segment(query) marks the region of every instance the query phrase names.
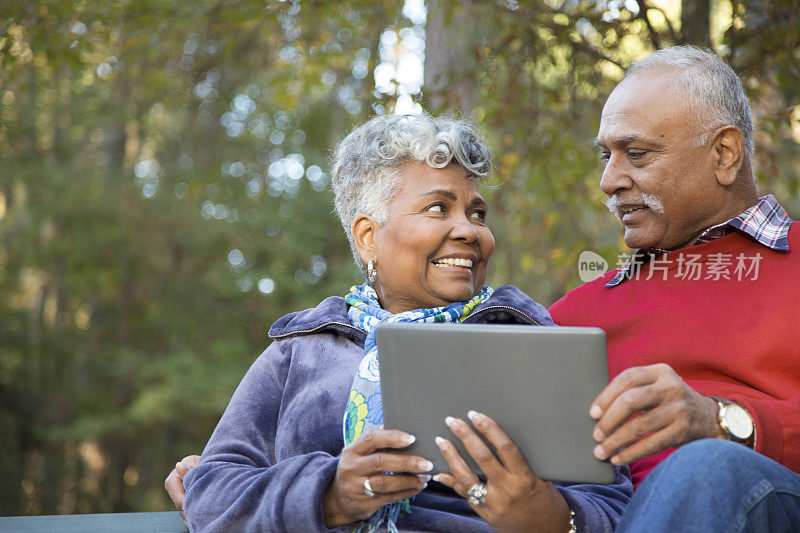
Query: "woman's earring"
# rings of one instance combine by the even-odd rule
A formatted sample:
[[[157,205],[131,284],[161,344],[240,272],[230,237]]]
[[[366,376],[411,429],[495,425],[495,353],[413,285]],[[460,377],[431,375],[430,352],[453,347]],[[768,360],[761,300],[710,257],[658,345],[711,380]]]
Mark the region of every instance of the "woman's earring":
[[[377,277],[377,271],[375,268],[374,259],[371,258],[368,262],[367,267],[367,278],[370,283],[374,283]]]

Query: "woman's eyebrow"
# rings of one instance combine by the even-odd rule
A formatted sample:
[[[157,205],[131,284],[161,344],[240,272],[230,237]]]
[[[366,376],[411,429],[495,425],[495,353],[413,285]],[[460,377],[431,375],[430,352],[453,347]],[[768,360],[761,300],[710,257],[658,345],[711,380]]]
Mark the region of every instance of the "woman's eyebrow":
[[[426,192],[418,197],[423,198],[427,196],[443,196],[453,201],[457,200],[457,196],[452,191],[441,189],[437,189]],[[487,202],[480,196],[476,196],[470,201],[470,205],[476,205],[488,206]]]
[[[488,207],[488,204],[483,197],[479,196],[475,196],[471,202],[471,205],[479,205],[484,207]]]

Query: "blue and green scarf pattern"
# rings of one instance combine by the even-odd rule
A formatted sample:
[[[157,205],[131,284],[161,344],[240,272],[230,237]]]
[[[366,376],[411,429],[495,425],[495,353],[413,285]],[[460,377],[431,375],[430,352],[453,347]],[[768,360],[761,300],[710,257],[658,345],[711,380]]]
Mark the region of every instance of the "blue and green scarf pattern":
[[[383,413],[381,397],[378,353],[375,337],[376,325],[385,322],[395,323],[400,322],[428,323],[443,322],[461,322],[492,294],[493,290],[490,286],[484,286],[479,293],[467,302],[456,302],[446,306],[428,309],[421,309],[392,314],[381,307],[376,293],[373,287],[366,283],[360,286],[354,286],[344,300],[349,304],[348,316],[351,324],[367,333],[363,357],[353,382],[343,422],[343,433],[345,445],[352,443],[364,432],[381,428],[383,424]],[[364,522],[359,530],[365,526],[369,532],[375,531],[384,521],[389,531],[393,533],[397,531],[395,523],[400,511],[410,512],[410,503],[407,499],[383,507],[368,520]]]

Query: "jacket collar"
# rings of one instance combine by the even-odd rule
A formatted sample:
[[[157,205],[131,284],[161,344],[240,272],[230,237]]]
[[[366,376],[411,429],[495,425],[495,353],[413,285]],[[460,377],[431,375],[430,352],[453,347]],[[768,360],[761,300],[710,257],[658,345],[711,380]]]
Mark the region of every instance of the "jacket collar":
[[[273,324],[268,333],[269,337],[275,340],[292,336],[312,334],[324,331],[337,333],[362,344],[366,336],[365,332],[351,324],[347,314],[348,305],[342,297],[333,296],[325,299],[316,307],[288,314],[282,317]]]
[[[273,324],[269,331],[269,336],[275,340],[294,336],[325,332],[335,333],[362,344],[366,335],[364,331],[353,326],[347,315],[348,306],[343,297],[334,296],[327,298],[314,308],[285,315]],[[476,308],[465,321],[465,323],[488,323],[495,322],[544,325],[549,327],[554,324],[546,308],[530,299],[527,295],[515,287],[509,285],[505,285],[497,288],[489,298]]]

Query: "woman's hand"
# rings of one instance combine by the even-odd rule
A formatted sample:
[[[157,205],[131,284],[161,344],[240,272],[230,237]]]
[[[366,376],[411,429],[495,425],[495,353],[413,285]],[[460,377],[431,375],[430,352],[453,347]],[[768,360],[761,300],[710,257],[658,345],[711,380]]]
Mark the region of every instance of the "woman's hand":
[[[431,475],[421,475],[434,467],[428,460],[420,457],[386,453],[385,448],[405,448],[415,441],[413,436],[398,430],[376,430],[362,435],[355,441],[342,450],[335,476],[326,490],[323,499],[323,515],[326,527],[331,528],[369,518],[380,508],[390,503],[414,496],[426,487]],[[365,482],[368,478],[373,497],[367,494]],[[386,472],[401,472],[403,473],[389,476]]]
[[[185,494],[185,490],[183,484],[183,478],[187,472],[196,466],[200,459],[200,455],[191,455],[183,458],[180,462],[176,463],[175,467],[165,480],[165,487],[176,508],[183,515],[182,508]]]
[[[451,431],[460,439],[471,456],[487,476],[485,502],[470,505],[492,528],[500,532],[511,531],[555,531],[563,533],[569,530],[569,509],[567,503],[552,483],[543,481],[534,474],[519,449],[505,432],[490,417],[470,410],[468,416],[473,425],[481,432],[497,451],[500,461],[464,420],[448,417],[446,421]],[[452,474],[437,474],[433,479],[450,487],[463,497],[467,498],[467,491],[480,480],[470,469],[451,442],[437,436],[437,444],[450,469]]]

